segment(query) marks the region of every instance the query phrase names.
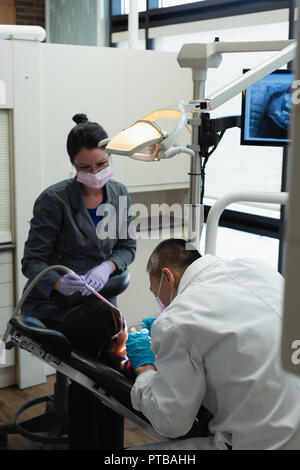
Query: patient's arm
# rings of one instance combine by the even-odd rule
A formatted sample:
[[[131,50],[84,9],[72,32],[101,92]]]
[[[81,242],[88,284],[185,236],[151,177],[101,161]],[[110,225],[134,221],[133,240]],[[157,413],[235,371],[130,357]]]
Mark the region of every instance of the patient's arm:
[[[136,368],[136,374],[137,376],[148,370],[156,370],[154,366],[151,364],[145,364],[147,365],[143,365]]]

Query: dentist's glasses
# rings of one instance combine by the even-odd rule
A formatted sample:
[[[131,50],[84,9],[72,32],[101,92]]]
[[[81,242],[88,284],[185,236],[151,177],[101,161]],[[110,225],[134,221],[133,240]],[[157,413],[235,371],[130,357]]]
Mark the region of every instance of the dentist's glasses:
[[[108,167],[109,166],[109,162],[99,162],[93,166],[85,165],[80,166],[76,164],[75,168],[79,171],[85,173],[92,173],[93,170],[95,170],[98,172]]]

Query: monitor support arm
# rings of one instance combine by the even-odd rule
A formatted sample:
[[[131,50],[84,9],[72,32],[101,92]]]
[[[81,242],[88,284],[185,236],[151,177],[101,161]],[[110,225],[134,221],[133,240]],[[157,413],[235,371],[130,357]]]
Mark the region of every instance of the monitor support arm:
[[[198,145],[188,145],[187,147],[192,149],[195,152],[201,152],[204,154],[210,153],[209,149],[212,147],[216,148],[226,130],[235,127],[241,127],[241,116],[228,116],[217,118],[211,119],[210,113],[206,112],[201,112],[201,119],[190,119],[187,121],[189,125],[196,126],[198,127]]]

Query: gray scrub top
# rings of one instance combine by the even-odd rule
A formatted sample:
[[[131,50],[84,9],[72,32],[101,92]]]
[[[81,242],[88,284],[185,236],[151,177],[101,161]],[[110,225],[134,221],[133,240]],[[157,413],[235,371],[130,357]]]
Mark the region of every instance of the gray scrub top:
[[[64,265],[78,274],[83,274],[103,261],[109,259],[117,265],[117,273],[123,272],[134,259],[136,250],[136,239],[129,236],[124,237],[124,225],[128,227],[133,218],[127,214],[131,203],[127,189],[123,184],[111,179],[105,184],[106,196],[106,203],[114,207],[116,215],[116,238],[99,239],[95,227],[86,207],[82,195],[82,185],[75,178],[62,181],[51,186],[42,192],[35,202],[30,227],[28,238],[25,244],[24,255],[22,262],[22,272],[28,279],[25,289],[36,275],[49,266],[56,264]],[[22,313],[42,318],[56,318],[57,305],[53,299],[54,287],[57,281],[64,273],[53,270],[46,274],[31,292],[22,308]],[[121,206],[120,202],[119,196],[123,196]],[[123,225],[119,223],[119,219],[123,220]],[[123,232],[120,238],[120,227]],[[100,223],[104,222],[105,217]]]

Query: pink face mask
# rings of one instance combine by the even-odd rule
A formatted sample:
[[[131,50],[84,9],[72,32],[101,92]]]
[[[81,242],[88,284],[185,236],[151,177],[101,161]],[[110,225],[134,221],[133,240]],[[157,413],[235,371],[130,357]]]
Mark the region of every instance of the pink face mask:
[[[108,166],[108,167],[102,170],[95,174],[91,173],[87,173],[78,171],[77,176],[77,181],[78,181],[87,186],[93,189],[98,189],[103,187],[106,183],[113,175],[112,170],[110,166]]]

